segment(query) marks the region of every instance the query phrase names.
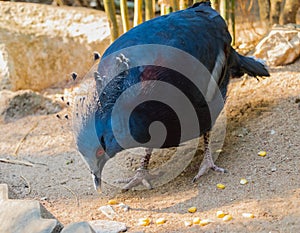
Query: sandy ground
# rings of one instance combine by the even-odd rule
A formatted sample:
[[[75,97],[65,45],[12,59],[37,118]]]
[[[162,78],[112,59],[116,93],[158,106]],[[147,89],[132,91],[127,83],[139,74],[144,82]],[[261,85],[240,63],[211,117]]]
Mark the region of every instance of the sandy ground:
[[[203,150],[199,150],[192,162],[178,177],[166,184],[153,190],[133,191],[116,194],[115,199],[130,206],[131,210],[127,212],[114,208],[118,214],[116,220],[125,222],[129,228],[129,232],[270,232],[297,232],[300,228],[300,161],[299,157],[300,145],[300,109],[299,105],[300,91],[300,60],[295,63],[285,67],[271,68],[271,77],[266,79],[233,80],[230,85],[228,102],[226,106],[227,120],[227,130],[224,148],[216,163],[230,171],[226,174],[209,173],[201,178],[197,184],[191,184],[191,180],[197,172]],[[31,116],[1,125],[0,158],[7,158],[33,162],[33,167],[12,164],[0,163],[0,183],[8,183],[11,198],[38,200],[64,224],[76,221],[107,219],[97,208],[106,204],[109,198],[94,191],[88,170],[78,154],[74,145],[71,127],[71,121],[64,118],[58,119],[55,115]],[[208,218],[215,221],[204,227],[196,226],[188,227],[184,226],[184,220],[190,220],[195,217]],[[149,217],[154,221],[162,216],[168,221],[161,226],[153,223],[146,227],[137,226],[137,220],[142,217]],[[234,219],[226,223],[215,217],[216,210],[222,210],[231,214]],[[255,214],[255,219],[246,219],[241,216],[245,211]],[[17,146],[28,132],[30,132],[21,144],[17,155],[13,155]],[[191,206],[197,207],[197,212],[192,214],[186,211]],[[222,190],[216,188],[217,183],[224,183],[227,187]],[[250,182],[245,185],[238,184],[241,178],[245,178]],[[261,150],[267,151],[267,156],[261,157],[256,154]],[[66,108],[59,115],[64,116]]]

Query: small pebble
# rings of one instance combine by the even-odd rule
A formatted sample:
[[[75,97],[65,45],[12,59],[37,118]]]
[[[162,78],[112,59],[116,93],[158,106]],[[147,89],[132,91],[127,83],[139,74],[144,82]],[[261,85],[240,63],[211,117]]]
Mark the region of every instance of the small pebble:
[[[274,135],[276,133],[275,130],[271,130],[270,133],[272,135]]]
[[[121,208],[122,208],[124,212],[125,212],[129,211],[130,207],[127,205],[123,203],[121,203],[117,206]]]

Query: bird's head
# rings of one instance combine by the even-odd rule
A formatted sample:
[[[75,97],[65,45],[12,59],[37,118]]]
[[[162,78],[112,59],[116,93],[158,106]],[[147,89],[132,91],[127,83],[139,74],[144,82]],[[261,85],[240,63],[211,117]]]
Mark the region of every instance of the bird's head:
[[[78,90],[75,90],[75,96],[73,106],[73,118],[72,116],[74,137],[77,148],[81,155],[84,161],[87,165],[92,175],[94,183],[94,186],[97,191],[100,191],[101,181],[101,175],[105,164],[108,160],[110,158],[106,152],[106,146],[104,141],[103,132],[104,125],[101,121],[96,123],[97,116],[96,118],[97,111],[102,107],[97,103],[96,98],[97,94],[95,90],[95,82],[91,79],[87,79],[87,82],[83,82],[78,88]]]
[[[89,168],[93,178],[94,186],[97,191],[101,191],[101,177],[102,171],[106,162],[108,161],[109,157],[105,150],[105,145],[103,141],[103,137],[98,137],[94,127],[95,123],[93,119],[95,117],[91,117],[89,123],[83,125],[81,129],[76,131],[75,137],[75,141],[78,149],[83,159]]]

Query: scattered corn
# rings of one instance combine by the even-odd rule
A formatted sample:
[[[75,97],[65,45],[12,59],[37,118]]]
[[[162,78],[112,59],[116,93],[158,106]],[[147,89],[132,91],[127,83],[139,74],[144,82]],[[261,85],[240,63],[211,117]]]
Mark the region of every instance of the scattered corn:
[[[118,204],[117,200],[113,199],[112,199],[108,201],[109,206],[110,205],[114,205]]]
[[[265,151],[260,151],[259,150],[258,155],[262,157],[266,156],[267,152]]]
[[[217,188],[220,189],[225,189],[225,185],[220,183],[218,185],[217,183]]]
[[[150,224],[151,220],[148,218],[140,218],[138,222],[138,225],[143,226],[148,226]]]
[[[188,212],[193,213],[194,213],[198,210],[197,209],[196,207],[190,207],[188,210]]]
[[[205,226],[212,222],[212,221],[208,219],[204,219],[200,221],[199,225],[201,226]]]
[[[240,181],[240,184],[244,185],[248,183],[248,181],[244,178],[243,177]]]
[[[164,218],[159,218],[156,220],[156,224],[164,224],[166,221],[166,219]]]
[[[220,153],[224,151],[222,149],[218,149],[217,148],[216,153]]]
[[[250,213],[242,213],[242,216],[245,218],[254,218],[254,214]]]
[[[193,222],[192,224],[192,221],[186,220],[185,222],[184,220],[184,224],[187,228],[187,226],[192,226]]]
[[[216,214],[217,218],[223,218],[226,214],[222,211],[217,211]]]
[[[226,215],[222,218],[223,221],[226,222],[232,220],[232,216],[228,214]]]
[[[200,219],[199,217],[195,217],[194,219],[193,217],[193,224],[199,224],[201,220]]]

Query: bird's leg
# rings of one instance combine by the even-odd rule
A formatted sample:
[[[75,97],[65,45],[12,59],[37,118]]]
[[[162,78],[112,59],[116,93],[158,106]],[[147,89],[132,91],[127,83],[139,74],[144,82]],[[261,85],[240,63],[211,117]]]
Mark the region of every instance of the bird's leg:
[[[146,155],[142,157],[141,161],[141,165],[140,169],[147,170],[148,168],[148,167],[150,160],[153,149],[151,148],[147,148],[145,149]]]
[[[121,189],[125,191],[142,184],[143,185],[149,189],[152,189],[152,184],[151,186],[150,180],[154,179],[155,178],[160,175],[151,175],[148,170],[148,167],[151,156],[151,154],[153,150],[152,148],[147,148],[146,151],[146,155],[142,157],[141,161],[141,165],[139,169],[138,167],[136,174],[133,177],[125,179],[119,180],[116,181],[119,183],[128,183]]]
[[[208,133],[204,133],[203,137],[204,141],[204,157],[197,174],[193,179],[193,183],[194,182],[196,181],[210,169],[211,169],[214,171],[225,173],[227,172],[226,170],[215,165],[213,159],[210,146],[210,132],[206,132]]]

